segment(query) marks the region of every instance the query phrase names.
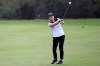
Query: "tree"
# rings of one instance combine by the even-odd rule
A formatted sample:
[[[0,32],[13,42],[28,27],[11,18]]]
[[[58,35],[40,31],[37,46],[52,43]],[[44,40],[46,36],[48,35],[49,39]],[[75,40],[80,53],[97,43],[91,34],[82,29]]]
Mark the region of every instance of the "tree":
[[[1,18],[6,19],[31,19],[40,18],[38,19],[43,18],[41,19],[47,18],[47,14],[50,12],[53,12],[56,17],[58,17],[62,18],[62,15],[63,17],[65,11],[68,6],[68,2],[70,1],[72,2],[71,6],[68,11],[68,12],[65,17],[66,18],[100,18],[100,0],[0,0],[0,18],[3,19]]]

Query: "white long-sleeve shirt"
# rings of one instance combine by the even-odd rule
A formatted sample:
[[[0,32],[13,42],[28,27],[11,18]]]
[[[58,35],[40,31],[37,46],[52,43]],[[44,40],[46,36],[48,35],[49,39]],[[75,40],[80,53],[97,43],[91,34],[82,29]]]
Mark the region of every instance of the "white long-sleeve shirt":
[[[62,28],[60,23],[53,27],[51,27],[51,24],[53,23],[48,23],[48,25],[51,29],[53,33],[53,37],[59,37],[64,35],[64,32]]]

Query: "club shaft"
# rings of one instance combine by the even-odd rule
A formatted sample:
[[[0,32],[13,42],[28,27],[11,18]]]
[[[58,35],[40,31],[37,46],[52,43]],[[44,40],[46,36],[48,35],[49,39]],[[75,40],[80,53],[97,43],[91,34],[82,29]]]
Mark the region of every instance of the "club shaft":
[[[63,19],[68,11],[68,10],[70,6],[71,5],[69,5],[64,14],[63,18],[61,19]]]

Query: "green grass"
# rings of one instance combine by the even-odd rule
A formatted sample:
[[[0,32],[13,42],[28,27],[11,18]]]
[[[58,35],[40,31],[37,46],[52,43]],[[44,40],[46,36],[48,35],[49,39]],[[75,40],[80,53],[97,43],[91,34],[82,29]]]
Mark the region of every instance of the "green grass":
[[[0,20],[0,66],[57,66],[55,65],[57,64],[53,65],[50,64],[53,58],[52,57],[52,49],[51,51],[52,45],[52,33],[50,29],[47,24],[48,24],[48,20]],[[64,64],[58,66],[100,66],[100,19],[77,19],[75,20],[71,19],[69,20],[65,20],[65,24],[63,25],[62,26],[65,32],[66,38],[64,47],[65,53],[64,60]]]

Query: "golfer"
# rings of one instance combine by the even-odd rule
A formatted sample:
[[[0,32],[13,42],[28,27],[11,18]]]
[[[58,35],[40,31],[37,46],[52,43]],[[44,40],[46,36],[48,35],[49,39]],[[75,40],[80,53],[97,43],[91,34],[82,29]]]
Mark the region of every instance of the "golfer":
[[[54,58],[51,64],[57,63],[56,64],[62,64],[63,63],[63,57],[64,57],[64,50],[63,50],[63,46],[64,46],[64,39],[65,39],[65,35],[63,29],[62,30],[61,23],[65,22],[62,19],[59,19],[57,21],[55,20],[53,13],[48,13],[49,20],[50,22],[48,23],[48,25],[51,29],[53,33],[53,47],[52,47],[52,51],[53,51],[53,58]],[[56,50],[57,50],[57,47],[59,43],[59,51],[60,51],[60,60],[58,61],[58,59],[57,59],[57,53]],[[58,61],[58,62],[57,61]]]

